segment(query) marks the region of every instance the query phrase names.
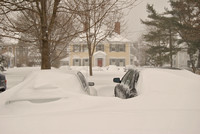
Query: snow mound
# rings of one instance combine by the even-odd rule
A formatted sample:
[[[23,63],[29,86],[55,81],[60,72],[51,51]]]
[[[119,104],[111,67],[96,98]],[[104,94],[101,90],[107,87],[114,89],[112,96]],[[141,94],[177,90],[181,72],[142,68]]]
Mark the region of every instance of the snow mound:
[[[36,71],[32,72],[29,76],[28,75],[25,79],[19,86],[15,87],[15,93],[10,97],[9,101],[28,100],[35,99],[59,98],[68,97],[73,94],[85,94],[82,90],[80,83],[76,76],[72,73],[67,73],[62,71],[56,70],[39,70],[41,71]]]

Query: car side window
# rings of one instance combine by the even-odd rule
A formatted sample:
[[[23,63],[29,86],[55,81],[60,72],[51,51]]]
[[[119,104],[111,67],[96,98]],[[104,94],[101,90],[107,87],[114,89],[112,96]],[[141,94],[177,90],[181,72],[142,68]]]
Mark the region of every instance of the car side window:
[[[135,73],[134,79],[134,83],[138,83],[137,82],[139,78],[139,72]]]
[[[87,88],[87,84],[86,80],[84,76],[81,72],[78,72],[77,74],[79,77],[84,88]]]
[[[139,72],[135,71],[133,72],[131,73],[133,74],[130,74],[128,79],[130,80],[130,84],[127,82],[127,86],[129,84],[130,88],[136,87],[135,86],[135,85],[137,82],[139,78]]]
[[[127,80],[128,76],[130,73],[130,71],[128,71],[123,77],[121,81],[121,83],[125,84],[126,80]]]
[[[130,87],[130,85],[131,85],[134,74],[134,71],[131,71],[128,76],[126,81],[125,84],[126,85]]]

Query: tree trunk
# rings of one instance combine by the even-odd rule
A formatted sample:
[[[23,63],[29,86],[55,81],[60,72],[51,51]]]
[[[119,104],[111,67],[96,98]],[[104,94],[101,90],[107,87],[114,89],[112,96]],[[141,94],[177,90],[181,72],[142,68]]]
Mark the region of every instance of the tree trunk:
[[[200,68],[200,47],[198,50],[199,52],[198,57],[197,68]]]
[[[90,76],[93,76],[92,65],[92,57],[93,56],[89,55],[89,72]]]
[[[50,49],[48,39],[48,35],[47,20],[47,4],[46,6],[47,2],[46,4],[47,1],[43,0],[42,2],[41,0],[41,13],[40,15],[41,23],[42,39],[41,54],[42,59],[41,64],[41,69],[51,69],[50,56]]]
[[[157,66],[162,67],[163,66],[162,55],[162,51],[159,51],[159,60]],[[161,41],[159,36],[159,47],[161,47]]]
[[[41,64],[41,69],[51,69],[50,58],[50,50],[49,46],[48,41],[43,39],[42,42],[42,48],[41,55],[42,59]]]
[[[193,54],[189,54],[190,60],[192,66],[192,70],[194,74],[196,71],[196,67],[195,66]]]
[[[170,47],[169,45],[170,49],[170,67],[173,67],[173,64],[172,55],[173,57],[172,52],[172,48],[173,50],[172,45],[172,32],[170,27],[169,32],[169,37],[170,35],[169,39],[169,43]]]

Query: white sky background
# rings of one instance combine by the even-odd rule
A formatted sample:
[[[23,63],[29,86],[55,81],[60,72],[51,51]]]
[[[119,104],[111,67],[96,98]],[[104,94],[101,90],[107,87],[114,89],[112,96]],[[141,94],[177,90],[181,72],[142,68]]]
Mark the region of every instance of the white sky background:
[[[145,30],[145,25],[141,24],[141,23],[140,19],[144,20],[148,18],[147,17],[148,13],[147,14],[146,7],[147,3],[152,4],[153,4],[155,9],[159,12],[163,12],[165,7],[170,8],[168,0],[138,0],[137,4],[138,3],[139,3],[138,5],[131,9],[125,18],[126,25],[125,33],[126,37],[132,41],[137,41],[140,36]]]

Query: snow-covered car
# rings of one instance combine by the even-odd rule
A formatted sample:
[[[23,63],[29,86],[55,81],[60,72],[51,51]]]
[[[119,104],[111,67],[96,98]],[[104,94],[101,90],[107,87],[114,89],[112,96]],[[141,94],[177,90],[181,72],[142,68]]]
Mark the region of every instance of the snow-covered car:
[[[0,92],[1,92],[5,91],[7,87],[6,84],[7,83],[5,75],[1,74],[0,75]]]
[[[75,95],[85,94],[94,96],[97,95],[96,89],[90,86],[94,86],[94,82],[88,82],[82,73],[78,71],[70,71],[50,70],[42,70],[38,71],[33,72],[25,78],[25,80],[18,85],[9,90],[13,90],[13,95],[9,97],[6,101],[6,103],[12,103],[20,101],[41,102],[45,102],[57,100],[64,98],[68,98]]]
[[[121,79],[117,77],[118,78],[113,78],[113,82],[118,83],[114,88],[114,93],[115,97],[117,97],[125,99],[134,97],[144,91],[144,89],[149,90],[149,92],[152,90],[158,90],[156,89],[162,90],[167,88],[170,90],[178,88],[179,84],[181,84],[181,82],[182,81],[177,78],[176,81],[180,81],[180,83],[179,82],[175,84],[174,81],[171,81],[169,75],[170,76],[172,76],[172,79],[174,75],[181,76],[181,72],[183,72],[187,73],[191,75],[189,71],[176,68],[140,68],[138,69],[129,69]],[[168,78],[169,76],[169,78],[167,81],[164,79]],[[159,87],[159,88],[157,87],[158,85]],[[146,81],[143,80],[145,79]]]

